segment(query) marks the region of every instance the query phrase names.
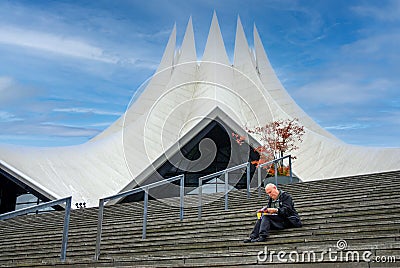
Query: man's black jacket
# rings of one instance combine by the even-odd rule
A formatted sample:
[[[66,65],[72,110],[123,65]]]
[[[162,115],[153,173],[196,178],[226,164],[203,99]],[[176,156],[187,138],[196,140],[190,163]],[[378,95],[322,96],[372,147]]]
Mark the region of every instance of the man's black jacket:
[[[279,200],[278,215],[282,217],[288,221],[293,227],[301,227],[302,225],[300,218],[295,208],[294,207],[294,203],[292,199],[291,195],[283,191],[281,191],[279,198]],[[272,203],[272,198],[269,198],[268,205],[267,207],[270,208]]]

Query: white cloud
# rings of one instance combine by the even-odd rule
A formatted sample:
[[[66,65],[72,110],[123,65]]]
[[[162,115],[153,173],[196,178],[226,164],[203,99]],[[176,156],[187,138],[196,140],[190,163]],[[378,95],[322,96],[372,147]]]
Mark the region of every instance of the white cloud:
[[[328,105],[345,104],[364,104],[367,102],[375,99],[383,93],[388,88],[393,84],[389,81],[384,79],[379,79],[366,83],[362,83],[361,79],[357,79],[357,74],[353,73],[348,76],[339,72],[335,73],[331,73],[336,75],[336,77],[318,80],[305,85],[294,93],[296,99],[302,99],[308,102],[324,103]]]
[[[74,113],[88,113],[100,115],[108,115],[119,116],[122,114],[119,112],[115,112],[90,108],[73,107],[71,108],[57,108],[52,110],[55,112]]]
[[[13,83],[13,82],[12,78],[8,77],[0,77],[0,92],[2,95],[4,90],[5,92],[5,89],[9,88]]]
[[[5,76],[0,76],[0,104],[3,106],[8,104],[9,105],[14,105],[14,102],[17,101],[21,102],[21,100],[24,100],[30,98],[34,95],[38,93],[38,90],[28,86],[22,85],[16,81],[11,77]]]
[[[17,123],[10,122],[6,123],[6,127],[0,134],[0,136],[9,135],[16,135],[14,137],[27,135],[47,137],[51,136],[54,137],[56,136],[61,137],[92,137],[98,134],[100,130],[90,128],[74,126],[59,124],[55,124],[50,122],[38,123],[25,121]]]
[[[152,33],[136,33],[137,38],[144,38],[151,39],[160,37],[169,36],[171,33],[171,29],[165,29],[167,30],[162,30]]]
[[[21,121],[24,119],[19,118],[15,115],[5,111],[0,111],[0,122],[10,122]]]
[[[386,6],[383,6],[381,2],[377,2],[379,6],[365,5],[361,5],[352,7],[351,9],[357,14],[361,16],[371,17],[378,20],[385,21],[396,21],[400,20],[400,1],[396,0],[391,0],[393,1],[388,1]]]
[[[55,136],[60,136],[69,137],[67,136],[76,137],[92,137],[99,133],[99,131],[98,130],[80,127],[76,127],[72,126],[58,124],[44,123],[43,123],[38,126],[37,127],[38,133],[43,135],[44,134]]]
[[[54,122],[47,121],[49,122],[44,122],[40,123],[41,125],[48,126],[56,126],[72,128],[89,128],[93,127],[96,128],[101,127],[101,128],[109,126],[113,123],[115,122],[111,121],[113,122],[104,122],[94,123],[84,124],[77,122],[79,123],[74,125],[68,124],[66,124]]]
[[[106,54],[104,50],[96,46],[94,46],[82,40],[55,34],[28,30],[20,28],[0,26],[0,43],[17,46],[27,47],[68,56],[93,60],[110,63],[116,63],[120,60],[116,57]]]
[[[90,124],[91,127],[107,127],[114,123],[114,121],[110,122],[102,122]]]
[[[351,57],[359,57],[359,60],[374,59],[382,59],[395,62],[399,60],[400,58],[398,55],[399,49],[398,45],[400,41],[400,35],[396,29],[392,31],[386,30],[384,34],[373,34],[349,44],[342,46],[342,53]]]
[[[349,124],[342,124],[330,126],[323,127],[326,129],[329,130],[346,130],[363,129],[368,128],[369,126],[365,124],[353,123]]]
[[[400,128],[400,111],[398,110],[383,110],[385,111],[380,111],[380,112],[376,114],[376,120],[385,124],[390,124],[394,126],[397,126],[399,130]]]

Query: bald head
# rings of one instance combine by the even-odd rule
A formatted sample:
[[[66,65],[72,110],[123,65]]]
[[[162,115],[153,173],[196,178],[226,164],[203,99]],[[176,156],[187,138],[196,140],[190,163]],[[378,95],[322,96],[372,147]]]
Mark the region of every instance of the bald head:
[[[268,183],[265,188],[265,191],[269,196],[271,198],[274,200],[276,200],[277,199],[279,195],[279,191],[276,186],[277,185],[271,184],[273,183]]]
[[[267,188],[272,189],[276,189],[277,188],[275,184],[271,183],[269,183],[265,186],[265,190],[267,190]]]

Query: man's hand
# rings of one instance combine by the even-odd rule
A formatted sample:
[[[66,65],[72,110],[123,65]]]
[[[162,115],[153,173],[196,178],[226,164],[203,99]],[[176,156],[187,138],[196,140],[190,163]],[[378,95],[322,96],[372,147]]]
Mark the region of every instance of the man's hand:
[[[278,213],[278,209],[276,208],[267,208],[268,215],[269,214],[277,214]]]
[[[263,208],[257,211],[257,212],[261,212],[261,211],[268,214],[276,214],[278,213],[278,209],[274,208],[270,208],[264,207]]]

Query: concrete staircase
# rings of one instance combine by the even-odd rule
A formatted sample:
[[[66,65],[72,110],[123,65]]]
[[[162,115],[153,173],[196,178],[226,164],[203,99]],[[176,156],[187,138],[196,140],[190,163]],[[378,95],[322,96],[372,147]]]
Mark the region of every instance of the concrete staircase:
[[[229,211],[224,211],[224,200],[221,194],[206,195],[203,199],[204,203],[202,219],[197,219],[197,197],[188,195],[185,199],[185,220],[179,221],[179,200],[175,198],[150,201],[146,240],[141,240],[143,206],[141,202],[109,206],[105,209],[100,261],[94,261],[98,208],[72,210],[67,253],[67,260],[64,264],[59,261],[62,234],[63,212],[51,212],[44,214],[23,216],[0,222],[0,267],[44,267],[48,266],[93,267],[130,267],[155,266],[160,267],[183,266],[195,267],[268,265],[270,267],[400,267],[400,171],[302,183],[282,186],[282,189],[292,194],[304,227],[273,232],[267,242],[244,244],[243,239],[247,237],[253,227],[255,220],[255,211],[266,204],[266,196],[264,192],[259,198],[256,190],[252,189],[251,198],[247,199],[245,191],[232,191],[229,195]],[[287,255],[270,254],[265,261],[265,249],[269,252],[285,251]],[[345,262],[356,258],[358,253],[360,262]],[[366,262],[362,259],[363,253],[366,258],[376,261]],[[378,258],[385,259],[385,263],[377,262]],[[343,243],[347,243],[347,248],[341,249]]]

